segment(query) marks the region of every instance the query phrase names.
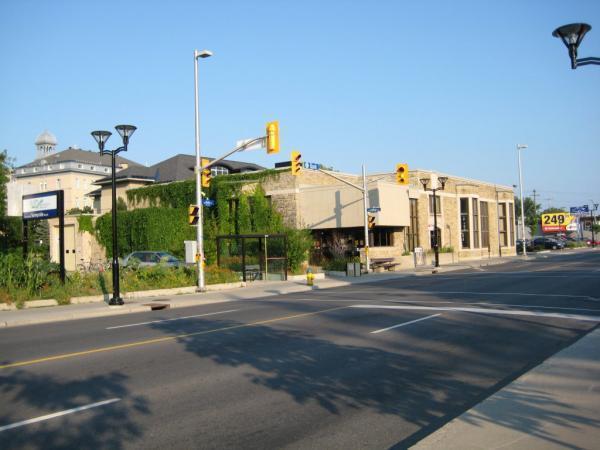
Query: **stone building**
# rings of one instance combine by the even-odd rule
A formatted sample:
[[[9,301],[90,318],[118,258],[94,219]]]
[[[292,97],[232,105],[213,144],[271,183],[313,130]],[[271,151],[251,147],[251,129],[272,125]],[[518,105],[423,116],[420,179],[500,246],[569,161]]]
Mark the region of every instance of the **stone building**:
[[[511,187],[423,170],[411,170],[409,178],[409,186],[396,185],[394,173],[373,174],[367,177],[367,187],[370,207],[379,207],[380,211],[374,214],[375,226],[369,229],[369,254],[372,259],[392,258],[406,266],[412,258],[415,248],[421,248],[426,252],[431,250],[434,233],[433,192],[425,191],[419,179],[430,179],[429,187],[436,185],[438,176],[448,177],[444,190],[437,190],[437,220],[439,245],[442,250],[442,263],[470,259],[477,259],[515,254],[515,231],[514,195]],[[318,263],[319,257],[330,257],[334,254],[348,256],[358,251],[364,255],[364,221],[362,192],[351,185],[362,187],[362,176],[334,172],[329,175],[320,171],[303,169],[296,177],[288,171],[282,171],[279,176],[266,179],[263,186],[272,203],[282,214],[287,225],[299,228],[310,228],[315,238],[315,256]]]

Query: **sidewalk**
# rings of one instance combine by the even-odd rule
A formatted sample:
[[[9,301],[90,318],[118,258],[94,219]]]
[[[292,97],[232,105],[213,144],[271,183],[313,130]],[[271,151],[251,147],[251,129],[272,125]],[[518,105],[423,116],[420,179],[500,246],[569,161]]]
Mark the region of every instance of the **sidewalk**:
[[[411,448],[420,450],[435,449],[461,450],[478,449],[556,449],[561,448],[584,449],[598,448],[600,441],[600,327],[590,333],[574,344],[551,357],[546,361],[424,439]]]
[[[105,302],[86,303],[17,310],[0,311],[0,328],[53,322],[150,311],[154,309],[179,308],[247,299],[264,298],[279,295],[301,292],[309,292],[315,289],[325,289],[389,279],[406,277],[408,273],[394,272],[388,272],[353,278],[340,278],[334,277],[316,280],[313,287],[306,285],[306,281],[253,282],[245,287],[225,290],[189,294],[149,296],[126,300],[123,306],[110,306]]]

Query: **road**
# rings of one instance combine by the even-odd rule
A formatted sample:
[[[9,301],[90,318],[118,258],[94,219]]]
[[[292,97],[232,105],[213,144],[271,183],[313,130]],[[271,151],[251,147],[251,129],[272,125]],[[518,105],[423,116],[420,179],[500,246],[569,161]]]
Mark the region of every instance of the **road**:
[[[172,448],[325,448],[330,449],[407,448],[593,329],[600,319],[600,252],[582,252],[457,272],[403,278],[302,293],[187,308],[4,329],[0,331],[0,448]]]

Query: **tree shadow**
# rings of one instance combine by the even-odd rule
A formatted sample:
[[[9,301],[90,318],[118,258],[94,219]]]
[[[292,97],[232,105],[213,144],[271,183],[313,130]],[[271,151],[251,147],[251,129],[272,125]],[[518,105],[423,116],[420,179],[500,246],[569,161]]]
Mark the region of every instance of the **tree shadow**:
[[[0,427],[34,418],[119,397],[120,401],[81,412],[7,430],[0,431],[0,449],[23,448],[95,448],[122,449],[125,442],[131,442],[141,437],[142,431],[134,421],[135,415],[149,415],[148,402],[143,397],[131,395],[126,387],[127,377],[119,372],[93,376],[85,379],[62,379],[49,375],[38,375],[22,370],[17,370],[6,375],[0,374],[0,389],[4,403],[0,411]]]
[[[506,319],[465,314],[451,320],[443,317],[436,318],[436,327],[429,336],[415,327],[402,328],[402,345],[385,345],[343,328],[357,318],[342,317],[333,312],[319,314],[319,334],[327,337],[318,337],[308,332],[290,328],[287,322],[250,325],[228,320],[204,321],[199,332],[190,332],[189,324],[174,322],[152,325],[156,329],[173,336],[192,354],[225,366],[247,368],[244,376],[247,381],[270,390],[287,394],[293,403],[304,406],[316,405],[323,415],[341,416],[358,410],[396,419],[394,431],[399,448],[416,442],[489,396],[582,334],[584,330],[575,328],[560,330],[538,326],[533,333],[520,323]],[[528,421],[516,411],[512,427]],[[299,305],[288,305],[291,311],[298,312]],[[561,416],[547,416],[545,420],[560,420]],[[497,358],[502,352],[510,354],[505,358]],[[502,338],[493,335],[502,330]]]

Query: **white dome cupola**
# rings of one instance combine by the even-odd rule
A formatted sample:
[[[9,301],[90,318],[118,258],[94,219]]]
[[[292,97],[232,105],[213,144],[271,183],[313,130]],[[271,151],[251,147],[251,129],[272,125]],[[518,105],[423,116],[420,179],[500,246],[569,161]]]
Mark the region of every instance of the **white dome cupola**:
[[[55,153],[56,149],[57,141],[56,137],[51,133],[46,130],[41,134],[37,138],[35,142],[36,148],[37,149],[36,156],[36,160],[50,155]]]

